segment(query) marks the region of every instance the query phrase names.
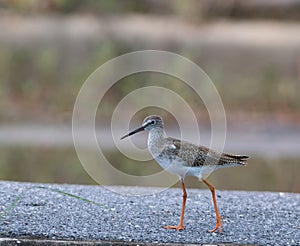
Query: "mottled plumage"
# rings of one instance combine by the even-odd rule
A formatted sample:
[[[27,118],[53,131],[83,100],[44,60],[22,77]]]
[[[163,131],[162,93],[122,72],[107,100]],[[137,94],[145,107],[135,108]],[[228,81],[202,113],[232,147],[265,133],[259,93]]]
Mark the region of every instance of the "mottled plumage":
[[[165,139],[165,146],[161,152],[161,155],[165,156],[169,156],[173,155],[179,158],[183,161],[184,166],[192,167],[196,167],[216,165],[220,168],[223,168],[229,166],[233,166],[246,165],[247,160],[248,156],[234,155],[235,154],[223,153],[221,154],[208,148],[204,146],[198,146],[187,142],[172,138],[169,137]]]
[[[205,180],[208,175],[216,169],[221,168],[246,165],[248,156],[242,155],[237,155],[225,153],[219,153],[203,146],[198,146],[194,144],[165,136],[163,120],[160,116],[151,115],[145,118],[141,127],[134,130],[121,138],[122,139],[141,131],[145,130],[149,132],[148,139],[148,148],[154,158],[159,164],[163,168],[170,172],[178,175],[182,184],[183,194],[183,199],[182,210],[179,226],[168,226],[164,228],[168,228],[180,230],[184,228],[183,221],[186,199],[187,196],[184,181],[185,176],[196,176],[208,186],[212,193],[217,222],[215,228],[211,232],[218,230],[221,231],[222,227],[221,218],[218,212],[214,187]]]

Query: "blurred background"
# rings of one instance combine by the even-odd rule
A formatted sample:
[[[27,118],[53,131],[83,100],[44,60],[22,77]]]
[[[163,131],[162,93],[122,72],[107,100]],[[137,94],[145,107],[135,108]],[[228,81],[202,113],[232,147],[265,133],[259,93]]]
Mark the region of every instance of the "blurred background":
[[[197,1],[145,0],[138,1],[120,0],[103,1],[99,0],[0,0],[0,180],[89,184],[96,184],[83,169],[74,149],[71,130],[72,112],[76,96],[87,77],[103,63],[117,56],[133,51],[147,49],[156,49],[174,52],[190,59],[202,67],[214,82],[222,98],[227,116],[228,130],[225,150],[233,153],[248,154],[251,158],[247,167],[220,170],[210,176],[210,180],[219,189],[252,190],[300,192],[300,17],[300,0],[249,1],[235,0],[220,1],[216,0]],[[115,167],[130,174],[146,175],[162,170],[154,161],[142,163],[128,159],[112,147],[104,145],[109,141],[109,121],[115,106],[127,93],[144,85],[140,76],[129,76],[113,86],[106,94],[101,106],[101,115],[97,115],[97,129],[103,136],[101,144],[106,147],[105,154]],[[175,90],[183,92],[195,112],[204,135],[210,128],[208,115],[202,104],[184,84],[169,78],[156,84]],[[169,132],[178,132],[178,126],[175,119],[169,113],[156,108],[148,108],[136,114],[132,128],[140,123],[146,114],[155,113],[163,115]],[[195,178],[189,178],[186,183],[190,187],[203,187]],[[145,147],[146,135],[142,134],[141,138]],[[116,180],[115,184],[125,184],[120,180]]]

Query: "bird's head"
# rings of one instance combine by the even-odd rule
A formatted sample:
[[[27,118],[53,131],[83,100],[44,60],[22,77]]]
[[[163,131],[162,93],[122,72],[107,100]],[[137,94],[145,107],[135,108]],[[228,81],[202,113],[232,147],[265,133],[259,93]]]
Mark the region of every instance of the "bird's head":
[[[150,131],[151,129],[158,128],[163,128],[163,121],[161,117],[156,115],[153,115],[146,117],[143,122],[141,126],[127,134],[120,139],[123,139],[127,137],[132,135],[141,131]]]

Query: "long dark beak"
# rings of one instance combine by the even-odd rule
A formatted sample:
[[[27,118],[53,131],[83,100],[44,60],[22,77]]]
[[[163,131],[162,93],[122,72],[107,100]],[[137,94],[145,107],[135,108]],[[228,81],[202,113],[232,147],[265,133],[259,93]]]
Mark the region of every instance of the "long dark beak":
[[[142,126],[134,130],[122,137],[121,136],[121,140],[127,137],[139,132],[144,130],[146,126]]]

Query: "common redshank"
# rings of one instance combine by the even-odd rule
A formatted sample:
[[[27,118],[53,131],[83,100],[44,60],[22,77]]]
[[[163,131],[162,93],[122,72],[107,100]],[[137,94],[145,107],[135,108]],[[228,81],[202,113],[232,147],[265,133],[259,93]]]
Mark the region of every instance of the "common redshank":
[[[216,226],[208,232],[222,231],[222,218],[219,213],[216,198],[215,188],[206,179],[208,175],[216,169],[237,166],[242,166],[246,165],[247,160],[249,157],[245,155],[237,155],[225,153],[220,153],[212,150],[204,146],[200,146],[187,142],[165,136],[164,125],[162,118],[156,115],[152,115],[145,118],[141,126],[122,137],[121,139],[123,139],[134,134],[145,130],[149,132],[148,137],[148,148],[153,157],[158,163],[163,168],[169,172],[178,175],[182,187],[183,197],[181,213],[179,225],[175,226],[165,226],[164,229],[173,229],[180,230],[184,229],[184,217],[187,195],[184,180],[185,176],[196,176],[201,181],[205,183],[211,191],[216,218]]]

